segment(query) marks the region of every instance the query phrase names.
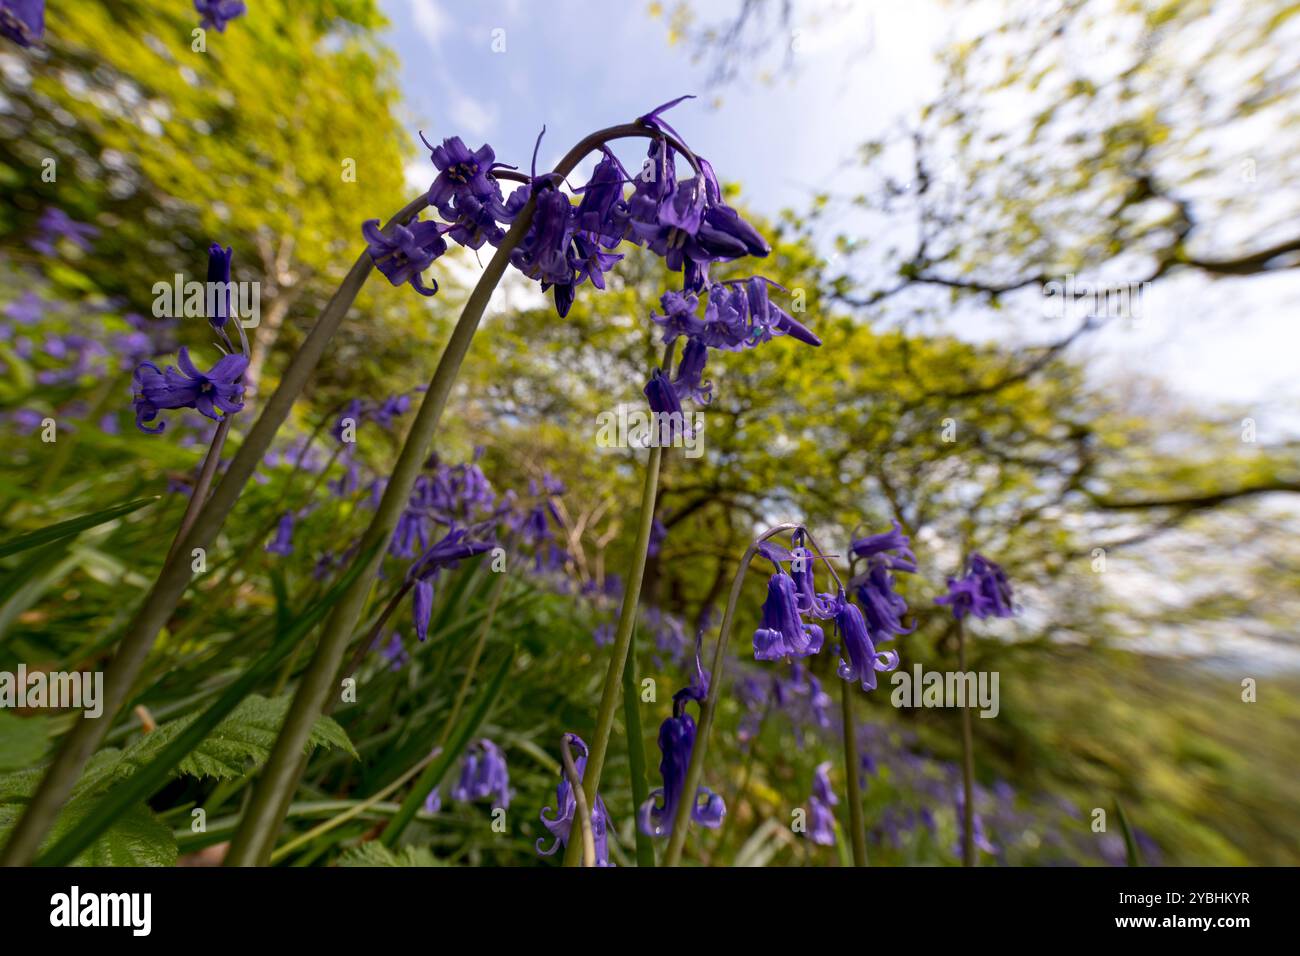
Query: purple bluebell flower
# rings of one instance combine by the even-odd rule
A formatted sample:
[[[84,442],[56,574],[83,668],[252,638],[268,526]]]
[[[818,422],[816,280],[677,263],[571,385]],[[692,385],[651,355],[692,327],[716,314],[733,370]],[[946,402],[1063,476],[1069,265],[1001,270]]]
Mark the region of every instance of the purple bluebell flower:
[[[362,233],[368,244],[367,251],[374,264],[394,287],[409,282],[421,295],[433,296],[439,288],[435,280],[432,289],[423,286],[421,274],[439,257],[445,253],[447,246],[440,227],[432,221],[418,221],[409,226],[394,224],[388,236],[379,229],[379,219],[363,222]]]
[[[614,625],[610,622],[603,622],[594,629],[593,634],[593,639],[598,647],[603,647],[611,645],[613,643],[615,635]]]
[[[700,405],[708,405],[712,399],[712,383],[702,381],[708,357],[708,348],[701,340],[693,338],[687,342],[672,385],[681,399],[689,398]]]
[[[246,11],[245,3],[240,0],[194,0],[194,8],[201,16],[200,26],[204,29],[215,29],[219,32],[224,32],[227,23],[243,15]]]
[[[389,641],[381,647],[381,654],[388,663],[390,671],[398,671],[409,662],[409,654],[405,649],[400,633],[394,629],[391,635]]]
[[[690,686],[674,694],[672,715],[661,724],[658,739],[661,755],[660,770],[663,786],[654,790],[638,810],[638,824],[642,832],[653,837],[661,837],[671,833],[678,806],[683,798],[687,771],[696,735],[696,724],[685,708],[689,700],[701,701],[707,692],[707,676],[697,669],[697,678]],[[692,799],[690,819],[707,828],[718,828],[725,814],[725,804],[720,796],[701,785]]]
[[[210,245],[207,273],[207,282],[210,288],[214,282],[222,285],[216,305],[215,313],[207,317],[212,327],[219,332],[223,329],[231,313],[231,264],[233,252],[230,247],[223,248],[215,242]]]
[[[480,205],[494,200],[500,204],[501,196],[499,184],[489,174],[495,166],[495,153],[490,145],[485,144],[476,151],[471,151],[459,137],[450,137],[437,147],[424,140],[431,153],[431,161],[440,172],[428,192],[428,203],[450,221],[459,218],[451,207],[454,201],[473,198]]]
[[[57,254],[56,242],[64,238],[83,252],[91,248],[91,240],[99,235],[99,230],[95,226],[74,220],[59,207],[49,207],[43,211],[37,222],[37,235],[28,242],[31,247],[45,256],[53,256]]]
[[[408,570],[407,579],[413,585],[413,620],[418,639],[423,642],[426,638],[432,608],[433,590],[433,580],[442,569],[458,567],[460,561],[488,551],[495,545],[492,541],[473,538],[469,529],[452,527],[446,535],[421,555]]]
[[[651,411],[657,415],[669,415],[675,429],[680,427],[683,411],[680,398],[672,383],[664,373],[662,369],[656,368],[653,372],[643,391]]]
[[[7,37],[23,47],[34,47],[42,39],[44,31],[44,0],[0,0],[0,34]]]
[[[768,661],[786,658],[800,658],[818,653],[823,646],[824,636],[822,628],[815,624],[806,624],[801,620],[798,608],[799,602],[797,586],[793,578],[783,571],[777,571],[769,580],[768,593],[762,609],[762,618],[759,628],[755,631],[753,641],[755,659]]]
[[[294,529],[294,516],[292,512],[285,512],[279,520],[276,533],[273,539],[266,547],[267,552],[283,556],[287,556],[293,553],[292,537]]]
[[[209,418],[219,421],[221,417],[242,410],[243,376],[249,358],[240,354],[224,355],[208,373],[200,372],[193,364],[186,349],[182,347],[178,354],[179,369],[169,366],[163,371],[151,362],[143,362],[134,373],[134,403],[137,426],[144,432],[157,433],[163,431],[166,423],[160,422],[155,429],[147,425],[156,419],[160,411],[181,408],[192,408]]]
[[[866,559],[866,569],[849,583],[862,608],[870,635],[877,642],[911,632],[915,627],[907,627],[901,620],[908,610],[905,600],[893,590],[894,572],[915,573],[917,569],[915,556],[910,549],[909,539],[896,521],[890,531],[852,541],[850,553],[857,559]]]
[[[504,753],[491,740],[481,739],[466,755],[459,780],[451,791],[452,798],[461,802],[471,802],[483,799],[495,800],[494,805],[508,810],[511,796],[507,764]]]
[[[949,606],[955,618],[960,619],[968,615],[983,619],[989,617],[1011,617],[1015,612],[1012,591],[1006,572],[997,564],[977,553],[971,555],[968,564],[969,571],[962,578],[948,580],[949,590],[947,594],[936,599],[936,604]]]
[[[540,820],[555,840],[548,849],[544,849],[545,838],[539,839],[536,844],[537,853],[546,856],[553,855],[559,847],[568,845],[576,812],[576,803],[567,775],[561,772],[560,781],[557,787],[555,808],[545,807],[540,814]],[[601,796],[597,794],[591,811],[591,818],[596,865],[603,867],[611,866],[608,855],[608,831],[610,821],[607,809]],[[575,752],[574,763],[579,779],[584,779],[589,752],[585,741],[573,734],[566,734],[566,740]]]
[[[834,816],[831,808],[839,803],[838,798],[832,790],[829,778],[830,762],[823,762],[815,768],[812,792],[809,798],[808,824],[809,822],[808,836],[811,841],[819,845],[830,846],[835,844]]]
[[[574,269],[570,264],[567,252],[572,237],[574,208],[565,194],[551,185],[537,191],[535,212],[528,232],[517,248],[511,252],[511,263],[526,276],[548,285],[572,282]]]
[[[624,200],[624,186],[628,181],[627,173],[612,152],[602,146],[603,157],[595,167],[586,185],[580,190],[581,197],[575,217],[576,228],[598,237],[603,244],[611,248],[617,245],[626,235],[628,226],[627,204]]]
[[[841,592],[833,602],[835,627],[841,643],[841,658],[837,672],[842,679],[859,683],[863,690],[874,690],[877,686],[876,672],[893,670],[898,665],[898,654],[892,651],[878,652],[874,645],[866,622],[861,611]],[[877,636],[882,640],[889,640],[894,635],[887,633],[882,633]]]

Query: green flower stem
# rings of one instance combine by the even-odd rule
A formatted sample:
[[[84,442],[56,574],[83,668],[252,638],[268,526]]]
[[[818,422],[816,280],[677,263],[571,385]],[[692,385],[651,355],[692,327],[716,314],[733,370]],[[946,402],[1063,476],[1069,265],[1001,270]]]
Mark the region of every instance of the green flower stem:
[[[270,850],[303,766],[302,754],[310,729],[334,687],[342,658],[382,561],[382,552],[373,556],[331,614],[312,660],[301,683],[227,858],[227,865],[254,865],[269,858]],[[495,252],[471,294],[445,348],[403,446],[374,518],[362,539],[362,552],[375,542],[387,542],[408,499],[431,446],[456,377],[492,295],[509,262],[510,254],[526,235],[535,210],[535,196],[531,196]],[[609,140],[631,137],[663,138],[658,131],[635,123],[604,129],[583,139],[557,164],[552,177],[563,180],[587,154]],[[499,178],[519,178],[502,171]]]
[[[853,701],[856,691],[856,681],[842,681],[841,686],[845,772],[850,832],[854,867],[864,867],[868,865],[868,860],[859,773],[859,758],[856,737],[856,728],[853,713]]]
[[[653,522],[663,447],[656,443],[648,457],[641,501],[638,532],[632,555],[632,565],[627,574],[617,630],[611,651],[594,731],[584,772],[584,787],[588,803],[594,805],[611,734],[633,631],[646,564]],[[564,866],[578,866],[580,859],[578,841],[571,840],[565,849]],[[663,363],[664,373],[669,375],[675,343],[666,346]]]
[[[963,800],[963,825],[962,854],[963,866],[972,867],[976,865],[976,858],[973,829],[974,817],[973,799],[974,781],[973,754],[973,736],[970,711],[969,707],[962,707],[961,711]],[[964,625],[962,618],[956,618],[956,626],[959,670],[964,672],[966,668]]]
[[[565,734],[561,741],[561,756],[565,775],[570,785],[575,802],[575,815],[580,827],[581,840],[570,839],[570,845],[580,844],[582,866],[590,868],[596,866],[594,834],[591,815],[581,776],[578,771],[569,746],[570,734]]]
[[[480,626],[475,645],[463,679],[446,722],[437,743],[438,748],[445,745],[459,717],[468,694],[505,589],[506,572],[498,572],[489,601],[487,613]]]
[[[761,543],[778,534],[801,529],[801,524],[785,523],[769,529],[752,542],[744,554],[733,580],[715,649],[709,678],[707,695],[701,706],[696,738],[689,762],[683,790],[684,797],[679,803],[674,819],[664,862],[665,867],[679,865],[684,845],[691,812],[702,776],[709,735],[714,718],[723,678],[726,648],[734,621],[736,607],[748,568]]]
[[[164,563],[170,563],[175,557],[179,546],[189,532],[202,509],[212,484],[231,425],[232,416],[226,413],[218,425],[201,469],[200,474],[192,491],[180,524]]]
[[[646,762],[643,731],[640,716],[640,701],[637,682],[636,633],[635,627],[629,645],[628,659],[623,672],[623,699],[625,731],[628,743],[628,757],[634,808],[639,808],[650,797],[646,774]],[[650,837],[637,826],[634,830],[637,865],[641,867],[652,867],[656,866],[654,849]]]
[[[158,634],[179,603],[192,577],[191,561],[187,559],[165,562],[159,577],[130,624],[105,675],[102,718],[80,721],[67,736],[0,855],[0,865],[25,865],[33,859],[42,840],[127,697]],[[229,465],[223,477],[176,552],[185,557],[195,548],[209,548],[315,369],[329,343],[373,269],[368,253],[362,253],[321,313]],[[398,212],[388,224],[408,222],[428,204],[422,195]]]

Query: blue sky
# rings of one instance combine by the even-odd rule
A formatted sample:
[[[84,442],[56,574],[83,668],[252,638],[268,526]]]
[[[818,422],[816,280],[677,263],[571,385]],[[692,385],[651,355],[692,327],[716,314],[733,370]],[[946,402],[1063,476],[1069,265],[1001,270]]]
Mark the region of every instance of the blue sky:
[[[765,83],[748,81],[710,90],[707,65],[692,62],[690,48],[669,43],[666,25],[640,0],[380,0],[392,26],[385,39],[401,58],[400,79],[411,136],[422,128],[430,140],[460,134],[471,146],[490,141],[500,161],[528,165],[538,130],[548,127],[538,164],[548,169],[578,138],[601,126],[624,122],[686,92],[701,97],[675,109],[669,119],[696,151],[708,157],[723,179],[743,185],[742,204],[771,216],[784,207],[804,208],[814,190],[843,182],[847,161],[857,144],[895,126],[936,93],[941,76],[933,54],[955,38],[952,12],[933,0],[833,0],[795,5],[805,18],[790,37],[798,70]],[[1096,372],[1119,380],[1158,375],[1191,403],[1235,402],[1259,408],[1261,441],[1300,431],[1294,404],[1300,393],[1294,358],[1300,351],[1300,324],[1286,320],[1300,305],[1300,276],[1216,283],[1191,275],[1159,284],[1148,296],[1141,326],[1107,333],[1078,352]],[[1058,335],[1033,307],[1023,316],[966,315],[950,330],[972,338],[1035,341]],[[694,6],[704,22],[723,20],[738,8],[737,0],[697,0]],[[407,175],[417,189],[432,180],[432,170],[422,150]],[[636,148],[621,151],[626,161],[640,157]]]

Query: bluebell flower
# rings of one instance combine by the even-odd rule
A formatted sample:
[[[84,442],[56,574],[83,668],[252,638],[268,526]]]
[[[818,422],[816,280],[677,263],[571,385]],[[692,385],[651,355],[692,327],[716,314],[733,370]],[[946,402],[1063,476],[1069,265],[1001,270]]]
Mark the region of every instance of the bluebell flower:
[[[169,366],[163,371],[151,362],[144,362],[136,369],[133,377],[134,405],[137,425],[143,432],[158,433],[164,429],[165,423],[160,422],[156,428],[147,427],[162,410],[192,408],[209,418],[219,421],[222,417],[242,410],[243,375],[248,363],[247,357],[241,354],[224,355],[208,373],[200,372],[193,364],[186,349],[182,347],[178,354],[179,369]]]
[[[432,163],[440,171],[428,192],[428,203],[450,221],[459,218],[453,208],[454,202],[472,199],[479,205],[501,202],[500,185],[489,174],[495,166],[495,153],[490,145],[485,144],[476,151],[471,151],[459,137],[450,137],[438,146],[431,146],[426,139],[425,144],[430,150]]]
[[[647,554],[653,557],[658,555],[661,551],[662,545],[668,534],[668,529],[657,516],[652,521],[652,526],[647,548]]]
[[[565,194],[551,185],[538,190],[534,215],[528,232],[511,254],[511,262],[523,275],[548,285],[572,282],[573,268],[569,262],[568,249],[573,233],[573,216],[574,208]]]
[[[194,8],[202,17],[200,26],[205,29],[215,29],[219,32],[223,32],[228,22],[241,16],[246,12],[245,3],[240,0],[194,0]]]
[[[830,846],[835,844],[834,817],[831,808],[838,804],[839,800],[832,790],[829,778],[830,762],[823,762],[815,768],[812,792],[809,798],[808,825],[808,838],[818,845]]]
[[[223,248],[217,243],[212,243],[209,248],[209,255],[207,271],[207,280],[209,284],[218,283],[222,285],[216,305],[216,312],[207,317],[211,326],[219,332],[223,329],[231,314],[231,298],[229,285],[231,281],[231,264],[233,253],[230,247]]]
[[[762,609],[762,618],[759,628],[755,631],[753,641],[755,659],[768,661],[786,658],[799,658],[818,653],[823,646],[824,636],[822,628],[815,624],[805,624],[800,617],[797,585],[793,578],[783,571],[777,571],[769,580],[768,593]]]
[[[537,853],[547,856],[553,855],[559,847],[568,845],[576,812],[576,802],[566,774],[561,770],[560,781],[557,787],[555,808],[545,807],[540,814],[541,821],[554,839],[549,849],[544,849],[545,838],[539,839],[536,844]],[[597,794],[591,811],[591,818],[596,865],[603,867],[611,866],[608,854],[608,831],[610,821],[607,809],[601,796]],[[584,778],[589,752],[586,743],[574,734],[566,734],[566,739],[575,752],[574,763],[580,781]]]
[[[701,701],[707,693],[707,677],[699,669],[697,656],[697,678],[690,686],[674,694],[672,715],[661,724],[657,740],[662,754],[659,767],[663,785],[653,791],[639,809],[638,824],[642,832],[652,837],[661,837],[671,833],[678,806],[683,798],[688,767],[696,735],[696,724],[685,708],[689,700]],[[692,799],[690,819],[707,828],[718,828],[725,814],[725,804],[720,796],[701,785]]]
[[[427,639],[427,632],[431,614],[433,595],[433,580],[441,570],[458,566],[460,561],[483,553],[494,547],[494,542],[472,537],[470,529],[451,527],[445,536],[423,553],[408,569],[407,579],[413,586],[413,621],[418,639],[423,642]]]
[[[471,802],[483,799],[495,800],[493,806],[508,809],[511,796],[507,764],[504,753],[490,740],[482,739],[467,753],[459,780],[451,791],[452,798],[461,802]]]
[[[874,690],[877,686],[876,672],[892,670],[898,665],[898,654],[891,651],[881,652],[877,651],[862,612],[841,591],[834,602],[834,622],[841,644],[841,658],[837,672],[842,679],[857,682],[864,690]],[[887,633],[878,633],[878,640],[888,640],[894,635]]]
[[[0,34],[25,47],[35,46],[42,39],[44,31],[44,0],[0,0]]]
[[[996,563],[976,553],[971,555],[968,564],[969,570],[962,578],[948,580],[949,590],[947,594],[936,599],[936,604],[948,605],[955,618],[960,619],[969,615],[982,619],[989,617],[1009,617],[1014,615],[1015,611],[1011,586],[1005,571]]]
[[[285,512],[279,520],[276,533],[273,539],[266,547],[267,552],[283,556],[289,555],[293,553],[292,537],[294,529],[294,517],[292,512]]]
[[[866,570],[851,581],[850,585],[862,607],[870,634],[875,641],[887,640],[901,634],[911,633],[915,628],[905,626],[901,620],[908,610],[905,599],[894,591],[894,572],[915,573],[917,568],[915,555],[911,552],[908,538],[896,521],[890,531],[853,541],[849,552],[856,558],[866,560]]]
[[[59,240],[66,240],[74,246],[84,252],[91,248],[91,240],[99,235],[99,229],[93,225],[75,220],[59,207],[48,207],[42,213],[37,222],[37,235],[28,242],[31,247],[45,256],[55,256],[58,250],[56,244]]]
[[[438,286],[435,280],[432,290],[423,285],[421,275],[436,259],[445,253],[447,246],[442,234],[442,228],[432,221],[418,221],[409,226],[394,224],[387,235],[379,229],[380,220],[374,219],[363,222],[362,233],[368,244],[367,252],[375,265],[394,287],[409,282],[421,295],[430,296],[437,292]]]
[[[712,399],[712,383],[702,381],[708,357],[708,348],[701,340],[693,338],[688,341],[677,369],[673,387],[681,399],[689,398],[700,405],[708,405]]]

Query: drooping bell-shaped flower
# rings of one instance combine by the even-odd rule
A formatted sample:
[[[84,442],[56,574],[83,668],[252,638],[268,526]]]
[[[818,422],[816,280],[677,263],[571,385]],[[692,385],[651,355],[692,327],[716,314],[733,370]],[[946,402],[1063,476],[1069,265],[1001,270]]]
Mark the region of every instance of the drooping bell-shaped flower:
[[[240,0],[194,0],[194,8],[201,16],[200,26],[204,29],[215,29],[219,32],[223,32],[228,22],[241,16],[246,12],[245,3]]]
[[[423,553],[410,567],[406,577],[412,586],[412,606],[413,622],[418,639],[423,642],[426,638],[431,615],[434,592],[433,581],[441,570],[458,566],[460,561],[488,551],[495,546],[492,540],[471,537],[470,529],[451,527],[445,536]]]
[[[44,0],[0,0],[0,33],[23,47],[34,47],[42,39],[44,31]]]
[[[447,246],[440,227],[432,221],[418,221],[409,226],[394,224],[387,234],[380,230],[378,219],[363,222],[362,233],[368,244],[367,252],[377,268],[395,287],[407,282],[421,294],[427,296],[435,295],[438,288],[435,280],[432,289],[423,286],[421,275],[435,260],[446,252]]]
[[[266,547],[267,552],[283,556],[289,555],[293,553],[292,537],[294,529],[294,516],[292,512],[285,512],[279,520],[276,533],[273,539]]]
[[[661,755],[660,770],[663,786],[654,790],[638,810],[638,824],[642,832],[653,837],[661,837],[671,833],[678,806],[683,798],[687,772],[696,735],[696,724],[685,708],[688,700],[700,701],[707,693],[707,678],[700,671],[694,684],[674,694],[672,715],[661,724],[658,739]],[[725,804],[720,796],[701,785],[692,799],[690,819],[707,828],[718,828],[725,814]]]
[[[548,849],[544,849],[545,838],[538,839],[536,846],[537,852],[545,856],[553,855],[561,846],[567,847],[575,821],[577,805],[567,775],[561,771],[560,781],[557,787],[555,808],[545,807],[540,814],[540,820],[555,840]],[[597,794],[593,805],[590,809],[596,865],[603,867],[611,866],[608,855],[608,830],[610,823],[608,812],[601,796]],[[566,734],[565,740],[575,750],[574,763],[579,781],[584,778],[589,751],[585,742],[574,734]]]
[[[832,808],[840,802],[831,787],[829,776],[830,762],[824,762],[816,766],[811,794],[809,798],[808,827],[808,836],[811,841],[819,845],[830,846],[835,844],[834,818]]]
[[[493,800],[493,806],[508,809],[511,796],[507,764],[504,753],[491,740],[481,739],[466,755],[460,778],[451,791],[452,798],[462,803],[485,799]]]
[[[209,290],[215,282],[220,285],[216,299],[214,313],[207,316],[210,325],[218,332],[222,331],[231,314],[232,308],[230,282],[231,284],[231,264],[233,252],[230,247],[223,248],[217,243],[212,243],[209,248],[209,255],[207,271],[207,281]]]
[[[854,578],[850,585],[862,607],[868,629],[873,639],[878,642],[911,632],[914,628],[905,626],[901,620],[908,610],[906,601],[894,591],[894,572],[915,573],[917,568],[915,555],[911,552],[909,538],[904,534],[896,521],[890,531],[852,541],[850,552],[856,558],[866,560],[866,570]]]
[[[144,362],[135,370],[133,403],[138,427],[144,432],[157,433],[164,429],[165,423],[160,422],[156,428],[147,427],[163,409],[193,408],[208,418],[219,421],[224,416],[242,410],[243,378],[249,359],[241,354],[229,354],[222,357],[211,370],[205,373],[198,370],[191,360],[186,348],[182,347],[178,354],[178,368],[169,366],[163,371],[151,362]]]
[[[708,405],[712,399],[712,383],[702,381],[708,357],[708,347],[699,339],[690,339],[686,346],[673,383],[674,389],[681,399],[689,398],[701,405]]]
[[[501,201],[500,187],[496,180],[487,174],[495,167],[495,153],[490,145],[485,144],[476,151],[471,151],[459,137],[449,137],[440,146],[432,146],[425,140],[425,144],[430,150],[432,162],[439,172],[428,193],[428,203],[450,221],[459,218],[451,207],[453,200],[473,199],[482,204]]]
[[[891,651],[881,652],[877,651],[862,612],[841,591],[834,601],[834,622],[841,644],[841,658],[837,672],[842,679],[857,682],[865,692],[877,688],[876,672],[892,670],[898,665],[898,655]],[[893,634],[879,634],[880,640],[889,640]]]
[[[803,657],[818,653],[823,646],[824,636],[822,628],[815,624],[805,624],[800,617],[798,589],[795,580],[783,571],[777,571],[769,580],[768,593],[762,609],[762,619],[753,639],[755,659],[767,661]]]

